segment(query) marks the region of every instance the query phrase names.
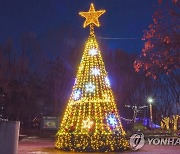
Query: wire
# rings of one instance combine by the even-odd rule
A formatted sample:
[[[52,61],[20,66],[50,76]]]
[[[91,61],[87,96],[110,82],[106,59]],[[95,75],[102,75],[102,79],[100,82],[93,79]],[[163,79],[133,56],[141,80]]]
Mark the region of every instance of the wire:
[[[134,119],[129,119],[121,117],[120,118],[126,121],[132,122],[133,120]]]
[[[124,40],[122,39],[127,40],[140,40],[138,39],[142,40],[143,39],[137,38],[120,38],[116,37],[118,38],[113,38],[103,37],[99,37],[97,38],[109,40],[111,39],[112,40]]]

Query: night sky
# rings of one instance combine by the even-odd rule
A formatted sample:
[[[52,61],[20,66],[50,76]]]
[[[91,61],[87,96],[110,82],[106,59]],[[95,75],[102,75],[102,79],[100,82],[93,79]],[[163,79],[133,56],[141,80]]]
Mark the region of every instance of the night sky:
[[[7,38],[12,37],[16,45],[18,46],[20,42],[20,38],[23,33],[28,32],[33,32],[36,36],[36,37],[41,39],[48,31],[59,28],[60,27],[66,25],[73,27],[75,33],[76,31],[81,33],[80,41],[84,44],[84,39],[87,39],[88,35],[88,30],[81,27],[83,26],[84,18],[80,17],[78,13],[80,11],[88,11],[91,2],[95,3],[95,9],[105,9],[106,13],[100,17],[101,28],[96,28],[96,37],[117,38],[138,38],[136,39],[120,39],[100,40],[104,43],[110,48],[118,48],[122,49],[127,52],[140,52],[143,44],[142,38],[144,29],[147,29],[148,25],[152,23],[152,16],[155,9],[155,5],[157,2],[157,0],[90,0],[25,0],[1,0],[0,7],[0,44],[3,44]]]

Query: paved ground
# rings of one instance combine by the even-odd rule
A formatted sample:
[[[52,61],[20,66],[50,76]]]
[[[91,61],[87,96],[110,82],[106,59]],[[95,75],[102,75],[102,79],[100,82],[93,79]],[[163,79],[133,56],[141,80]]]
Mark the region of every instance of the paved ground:
[[[72,152],[67,152],[61,151],[54,149],[54,140],[52,139],[42,139],[36,138],[30,137],[32,138],[27,138],[20,141],[19,144],[18,150],[18,154],[61,154],[74,153]],[[140,150],[133,152],[135,151],[132,151],[122,152],[126,154],[128,153],[143,154],[180,154],[180,146],[160,146],[146,145],[141,149]]]

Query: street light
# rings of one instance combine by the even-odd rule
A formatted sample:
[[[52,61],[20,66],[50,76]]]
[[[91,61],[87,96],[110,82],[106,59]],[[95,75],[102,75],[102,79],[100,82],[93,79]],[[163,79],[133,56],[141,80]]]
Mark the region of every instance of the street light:
[[[149,97],[147,100],[148,104],[149,102],[150,108],[150,126],[152,126],[153,119],[152,118],[152,105],[154,102],[153,98]]]

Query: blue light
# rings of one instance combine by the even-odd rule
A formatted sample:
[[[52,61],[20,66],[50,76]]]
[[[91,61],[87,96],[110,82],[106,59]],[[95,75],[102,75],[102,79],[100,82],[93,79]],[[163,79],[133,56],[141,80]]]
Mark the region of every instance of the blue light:
[[[79,100],[81,96],[81,90],[78,89],[74,91],[73,98],[75,100]]]
[[[115,126],[117,125],[117,121],[115,115],[113,114],[109,114],[107,120],[110,126],[116,127]]]

